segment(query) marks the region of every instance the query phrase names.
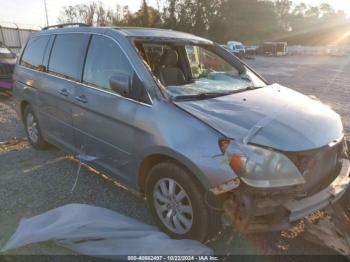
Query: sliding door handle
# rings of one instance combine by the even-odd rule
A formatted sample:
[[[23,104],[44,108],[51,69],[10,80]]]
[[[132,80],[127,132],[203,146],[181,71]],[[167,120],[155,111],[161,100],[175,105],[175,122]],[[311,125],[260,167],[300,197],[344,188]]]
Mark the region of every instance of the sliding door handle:
[[[67,89],[63,89],[59,91],[58,91],[60,95],[65,96],[69,96],[69,93]]]
[[[76,99],[76,100],[82,103],[87,103],[88,101],[85,95],[81,95],[74,98]]]

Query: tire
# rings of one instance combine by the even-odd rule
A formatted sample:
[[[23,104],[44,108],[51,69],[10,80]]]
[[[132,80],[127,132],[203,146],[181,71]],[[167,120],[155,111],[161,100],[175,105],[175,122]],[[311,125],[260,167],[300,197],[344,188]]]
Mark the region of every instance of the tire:
[[[209,217],[210,213],[204,202],[204,191],[193,178],[192,174],[180,165],[172,161],[168,161],[157,164],[150,171],[146,183],[146,196],[152,214],[161,230],[173,238],[178,239],[192,239],[204,242],[208,237],[210,228],[209,223]],[[175,193],[171,195],[171,187]]]
[[[31,145],[36,149],[40,150],[44,150],[48,148],[49,144],[43,138],[38,120],[31,106],[27,105],[24,110],[23,116],[23,120],[27,137],[28,140]]]
[[[350,220],[350,190],[348,189],[344,194],[339,201],[339,203],[342,207],[345,213],[348,217]]]

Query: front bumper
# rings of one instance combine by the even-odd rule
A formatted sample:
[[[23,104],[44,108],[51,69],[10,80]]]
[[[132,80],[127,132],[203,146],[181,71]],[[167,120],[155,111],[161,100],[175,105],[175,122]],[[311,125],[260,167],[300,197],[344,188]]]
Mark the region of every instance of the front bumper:
[[[326,207],[330,204],[334,203],[341,198],[348,188],[350,184],[350,180],[349,176],[350,172],[350,160],[346,159],[342,159],[342,167],[340,172],[336,179],[326,188],[310,197],[299,200],[290,200],[283,205],[290,212],[289,219],[290,222],[293,222],[304,217],[309,214]]]
[[[253,198],[246,194],[243,194],[235,200],[231,199],[225,201],[224,206],[225,216],[235,227],[248,232],[263,232],[281,230],[288,228],[295,222],[316,211],[323,209],[339,200],[350,186],[350,160],[346,159],[342,159],[342,167],[338,175],[335,179],[329,186],[312,196],[296,200],[297,199],[288,199],[282,200],[277,197],[270,197],[266,199]]]

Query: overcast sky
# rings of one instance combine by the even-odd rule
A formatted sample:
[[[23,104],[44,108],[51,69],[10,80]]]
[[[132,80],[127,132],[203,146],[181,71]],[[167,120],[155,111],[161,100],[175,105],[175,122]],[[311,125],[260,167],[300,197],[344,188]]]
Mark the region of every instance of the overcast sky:
[[[36,26],[40,27],[46,25],[44,6],[44,0],[0,0],[0,24],[7,25],[10,23],[17,23],[22,27],[26,25]],[[60,9],[64,6],[92,2],[89,0],[47,0],[49,20],[50,24],[55,24],[60,13]],[[350,16],[350,0],[294,0],[295,3],[305,2],[309,4],[316,5],[325,2],[332,4],[335,8],[345,10]],[[142,0],[100,0],[107,7],[113,8],[116,4],[128,5],[131,10],[137,10]],[[155,6],[157,1],[155,0],[148,0],[148,3]]]

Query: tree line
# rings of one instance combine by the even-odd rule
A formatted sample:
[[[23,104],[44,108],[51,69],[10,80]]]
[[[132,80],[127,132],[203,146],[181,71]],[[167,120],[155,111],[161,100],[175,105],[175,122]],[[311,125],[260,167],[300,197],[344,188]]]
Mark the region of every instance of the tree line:
[[[187,32],[208,38],[223,44],[229,40],[238,40],[248,44],[259,44],[265,41],[286,41],[290,44],[300,44],[317,45],[332,44],[340,39],[350,31],[349,22],[344,11],[337,11],[330,5],[325,3],[317,6],[313,6],[303,3],[295,5],[291,0],[158,0],[155,7],[149,5],[147,0],[141,0],[139,9],[135,12],[131,12],[128,6],[117,5],[114,9],[107,8],[100,2],[94,2],[63,7],[58,22],[63,23],[78,22],[102,26],[132,26],[164,28]]]

